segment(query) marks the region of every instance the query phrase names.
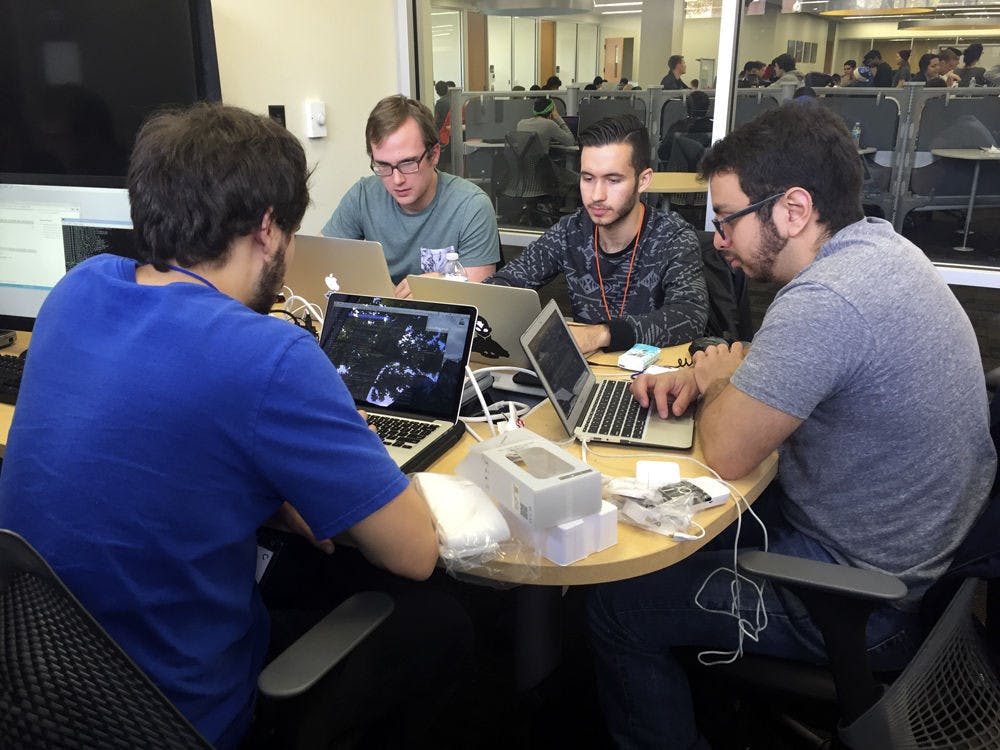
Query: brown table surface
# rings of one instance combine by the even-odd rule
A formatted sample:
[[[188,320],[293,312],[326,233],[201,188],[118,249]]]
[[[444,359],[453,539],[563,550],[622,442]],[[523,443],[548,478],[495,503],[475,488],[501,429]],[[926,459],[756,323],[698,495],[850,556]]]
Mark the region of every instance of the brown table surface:
[[[4,455],[4,450],[14,413],[14,407],[8,404],[0,403],[0,459]],[[25,332],[17,331],[17,341],[12,345],[0,350],[0,354],[11,355],[16,355],[21,353],[27,348],[31,336],[30,332]]]
[[[654,172],[651,182],[646,191],[652,193],[674,193],[707,192],[708,188],[707,183],[698,179],[696,173],[682,172]]]

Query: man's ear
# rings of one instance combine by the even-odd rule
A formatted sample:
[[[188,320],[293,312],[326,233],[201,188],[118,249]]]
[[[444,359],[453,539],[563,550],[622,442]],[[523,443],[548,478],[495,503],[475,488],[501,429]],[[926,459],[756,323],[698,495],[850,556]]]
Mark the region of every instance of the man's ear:
[[[430,162],[432,167],[436,167],[440,159],[441,147],[440,143],[436,143],[431,149],[428,154],[428,158]]]
[[[813,204],[811,195],[806,189],[799,187],[792,187],[786,191],[785,195],[777,204],[774,209],[775,219],[784,225],[785,232],[792,237],[799,235],[809,224],[811,220],[815,215],[815,208]]]
[[[256,245],[268,255],[278,246],[282,233],[281,229],[274,220],[273,215],[273,207],[269,207],[263,215],[257,227],[252,234]]]
[[[645,192],[648,188],[652,180],[653,174],[652,168],[648,167],[639,173],[637,186],[639,193]]]

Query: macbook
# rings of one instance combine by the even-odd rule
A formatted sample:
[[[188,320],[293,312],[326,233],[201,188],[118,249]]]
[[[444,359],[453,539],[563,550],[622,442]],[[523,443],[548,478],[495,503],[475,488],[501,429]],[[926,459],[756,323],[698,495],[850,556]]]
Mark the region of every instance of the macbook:
[[[678,449],[691,448],[693,441],[693,409],[679,418],[661,419],[655,410],[641,409],[629,390],[630,380],[599,380],[594,376],[574,340],[555,302],[551,301],[521,337],[524,349],[568,434],[582,440]]]
[[[328,275],[335,277],[340,291],[345,293],[378,296],[393,296],[394,290],[381,244],[370,241],[321,237],[298,234],[295,238],[295,250],[293,259],[287,268],[284,283],[296,294],[324,309],[325,305],[325,296],[329,289],[325,280]]]
[[[434,277],[410,275],[408,281],[413,297],[419,299],[475,306],[479,312],[472,349],[471,360],[485,365],[530,368],[530,363],[520,344],[520,337],[540,312],[541,307],[537,291],[498,285],[456,282]]]
[[[329,297],[320,345],[335,366],[359,409],[366,411],[390,455],[404,472],[418,471],[427,467],[460,438],[464,428],[459,419],[465,374],[470,355],[477,313],[474,307],[431,302],[334,293]]]

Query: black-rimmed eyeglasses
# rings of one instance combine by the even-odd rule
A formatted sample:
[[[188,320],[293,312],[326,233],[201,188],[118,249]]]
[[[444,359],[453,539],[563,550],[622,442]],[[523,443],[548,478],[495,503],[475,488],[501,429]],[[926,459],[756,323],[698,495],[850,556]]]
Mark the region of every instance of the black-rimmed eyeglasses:
[[[782,197],[785,193],[782,191],[760,201],[753,203],[748,206],[729,215],[722,219],[712,219],[712,223],[723,241],[727,240],[723,227],[723,225],[748,214],[756,212],[768,204]]]
[[[381,163],[373,161],[370,166],[371,170],[378,176],[383,177],[387,177],[391,176],[394,170],[398,171],[402,174],[410,174],[415,173],[419,170],[420,164],[430,149],[426,148],[424,152],[417,158],[404,160],[394,164]]]

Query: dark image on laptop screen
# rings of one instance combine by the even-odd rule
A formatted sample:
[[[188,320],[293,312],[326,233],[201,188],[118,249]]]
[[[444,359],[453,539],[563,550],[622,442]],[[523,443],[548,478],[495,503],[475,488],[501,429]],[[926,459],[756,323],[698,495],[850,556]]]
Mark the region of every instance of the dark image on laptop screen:
[[[548,382],[556,398],[556,405],[567,417],[571,412],[586,382],[588,369],[564,324],[556,315],[551,315],[528,344],[531,353],[538,363],[539,372]]]
[[[413,309],[394,305],[395,300],[386,300],[381,304],[340,301],[331,302],[327,312],[321,343],[357,404],[451,420],[455,419],[455,394],[464,377],[465,349],[468,321],[468,315]]]

